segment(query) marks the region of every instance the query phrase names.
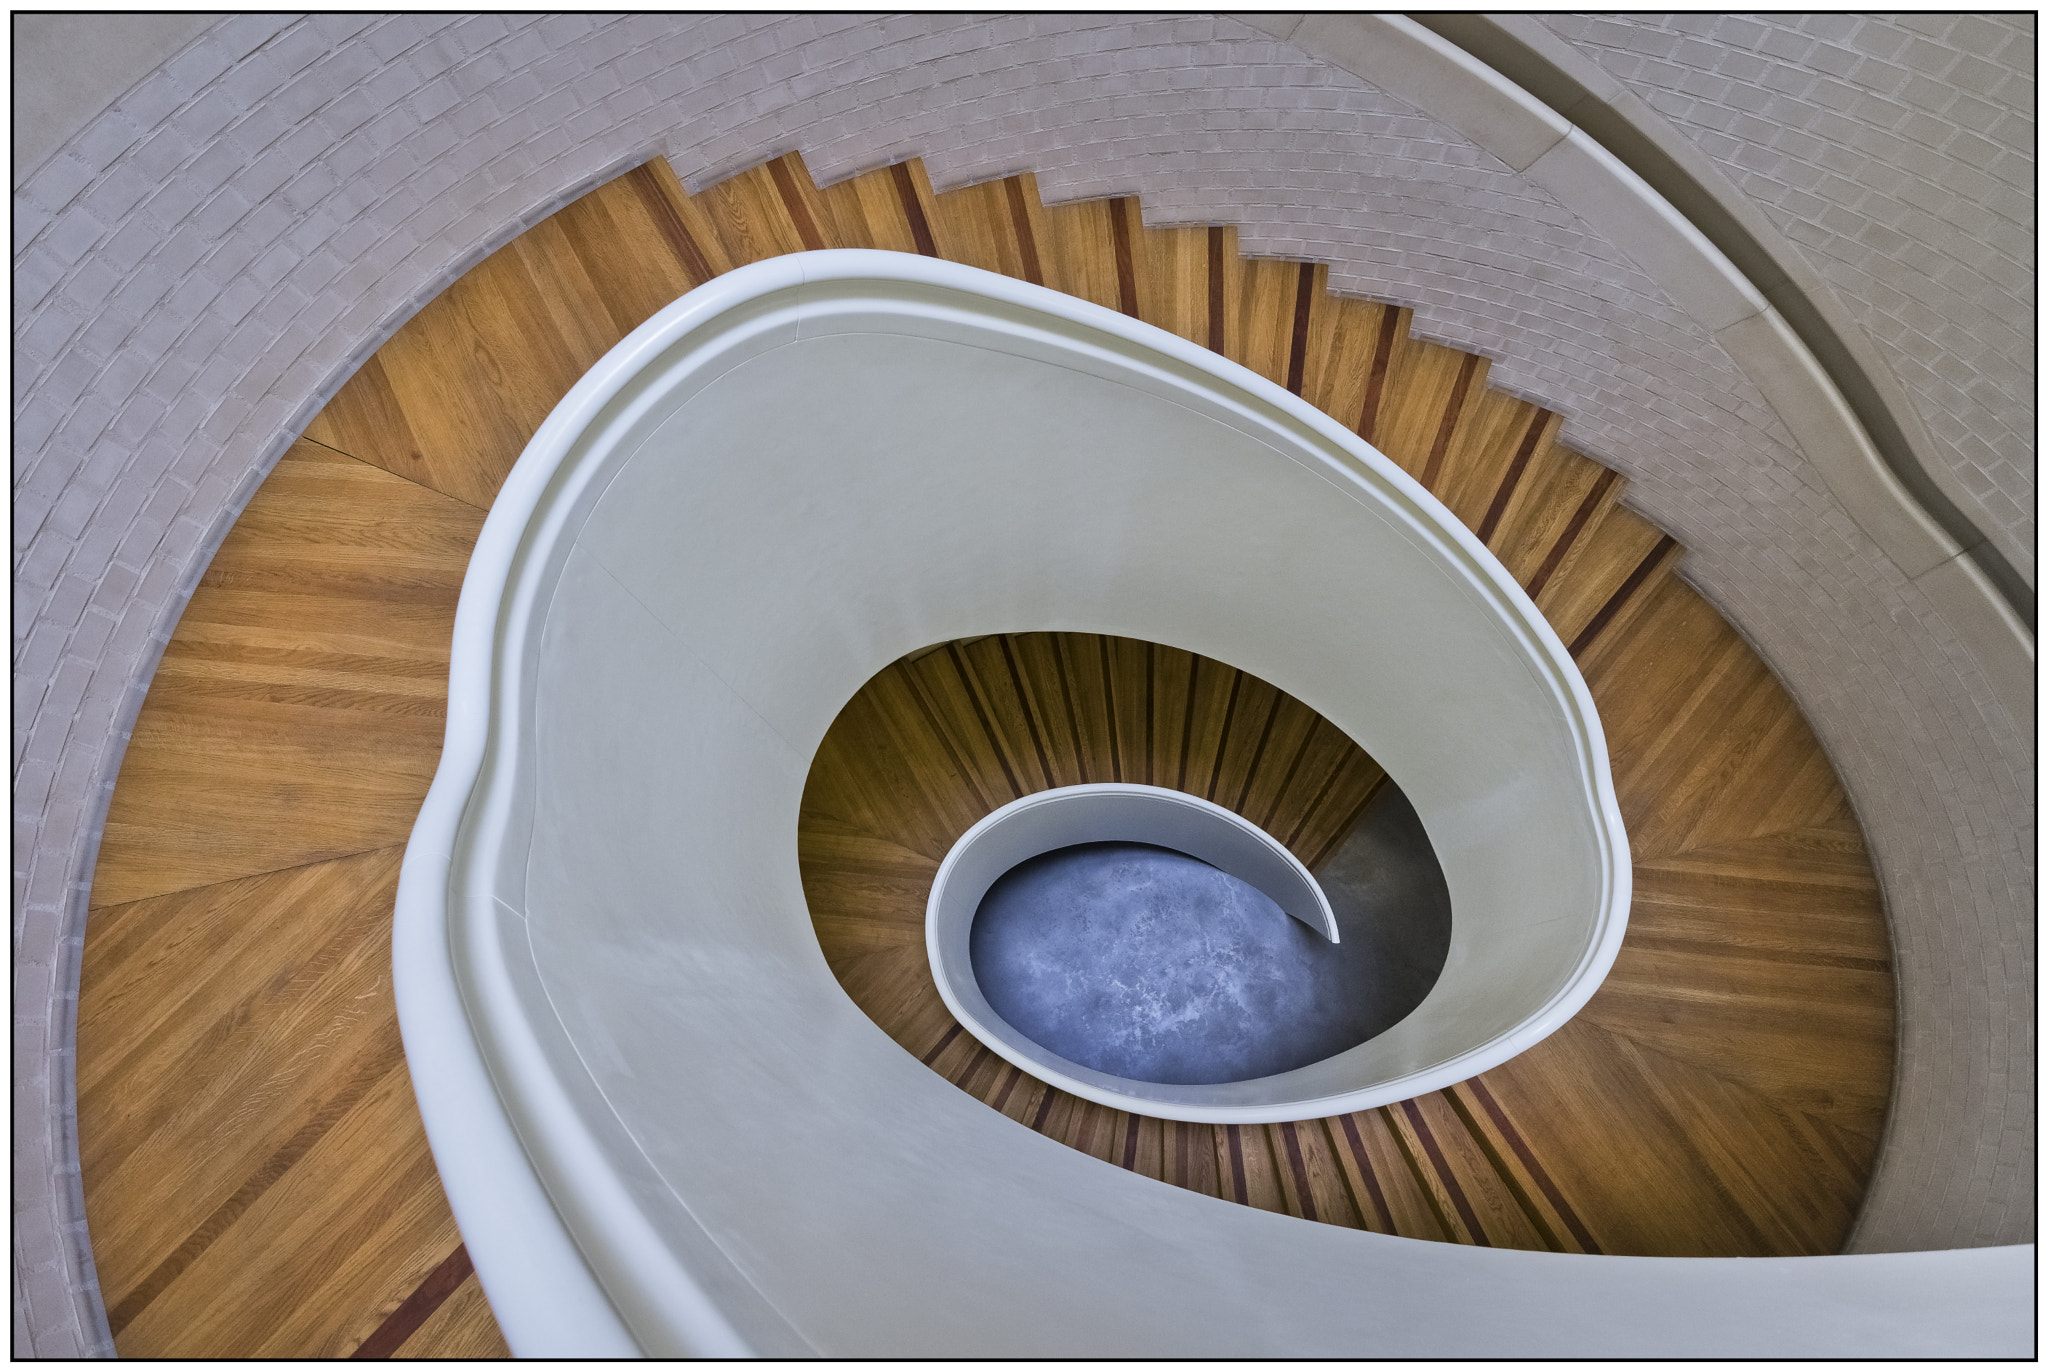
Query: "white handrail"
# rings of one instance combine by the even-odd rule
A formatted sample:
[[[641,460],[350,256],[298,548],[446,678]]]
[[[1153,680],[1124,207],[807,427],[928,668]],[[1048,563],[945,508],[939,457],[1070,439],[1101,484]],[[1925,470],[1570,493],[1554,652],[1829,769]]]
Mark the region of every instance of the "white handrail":
[[[989,1111],[921,1068],[851,1006],[823,964],[796,879],[795,807],[812,752],[840,706],[875,670],[911,648],[975,632],[1043,628],[1133,633],[1253,669],[1347,730],[1402,779],[1442,859],[1458,920],[1439,989],[1375,1051],[1425,1091],[1510,1057],[1572,1014],[1613,960],[1628,902],[1628,858],[1593,705],[1556,636],[1471,535],[1391,463],[1280,388],[1204,350],[1087,303],[948,263],[895,254],[831,252],[772,259],[721,277],[650,319],[578,383],[530,443],[486,521],[458,609],[447,743],[402,874],[394,952],[401,1022],[427,1132],[487,1293],[515,1352],[988,1354],[1847,1351],[1914,1346],[1897,1312],[1924,1297],[1878,1259],[1685,1264],[1470,1250],[1298,1223],[1106,1169]],[[1965,1254],[1912,1279],[1973,1312],[1998,1260]],[[1512,1012],[1457,994],[1491,979],[1524,997]]]

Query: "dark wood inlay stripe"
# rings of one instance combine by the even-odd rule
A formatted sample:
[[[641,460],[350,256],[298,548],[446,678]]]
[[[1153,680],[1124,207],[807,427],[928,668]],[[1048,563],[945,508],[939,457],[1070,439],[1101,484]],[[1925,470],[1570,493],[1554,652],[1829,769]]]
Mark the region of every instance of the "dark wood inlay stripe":
[[[1482,1246],[1492,1246],[1476,1213],[1443,1155],[1440,1147],[1414,1100],[1400,1102],[1402,1109],[1429,1159],[1430,1164],[1458,1212],[1475,1244]]]
[[[1199,655],[1190,655],[1190,666],[1182,725],[1176,788],[1185,792],[1187,785],[1187,774],[1191,743],[1193,739],[1200,668],[1204,659]]]
[[[1148,641],[1145,645],[1144,749],[1146,774],[1145,781],[1147,785],[1156,785],[1157,732],[1156,727],[1156,672],[1158,645]]]
[[[1240,1204],[1248,1204],[1248,1194],[1239,1125],[1234,1124],[1225,1125],[1230,1162],[1233,1197]]]
[[[410,1336],[436,1312],[474,1271],[465,1245],[459,1244],[349,1357],[353,1359],[389,1359],[399,1350]]]
[[[1250,790],[1254,784],[1282,704],[1283,697],[1275,693],[1246,771],[1245,779],[1232,808],[1242,815]]]
[[[1221,766],[1233,723],[1235,712],[1244,678],[1244,672],[1233,669],[1232,682],[1218,736],[1215,754],[1212,759],[1210,779],[1203,798],[1213,800],[1222,775]]]
[[[1127,1170],[1135,1170],[1140,1130],[1140,1116],[1134,1113],[1127,1116],[1127,1123],[1121,1166]]]
[[[1374,780],[1357,806],[1342,825],[1335,828],[1322,847],[1308,857],[1304,865],[1317,872],[1336,852],[1366,809],[1377,796],[1380,790],[1391,784],[1391,777],[1383,770]]]
[[[918,706],[930,735],[939,742],[956,774],[975,791],[977,797],[988,811],[998,807],[984,791],[979,784],[976,771],[970,767],[955,748],[951,738],[943,726],[941,713],[929,696],[917,674],[906,667],[901,674]]]
[[[921,1059],[922,1063],[928,1067],[934,1062],[962,1031],[962,1026],[956,1022],[948,1028],[939,1040]]]
[[[1477,354],[1463,354],[1452,391],[1420,479],[1423,485],[1434,491],[1434,483],[1440,471],[1462,411],[1479,359]]]
[[[1124,778],[1120,732],[1118,726],[1113,673],[1111,662],[1110,641],[1106,635],[1098,638],[1100,667],[1111,756],[1113,781],[1122,782]]]
[[[648,211],[658,231],[698,286],[707,282],[715,275],[707,259],[659,184],[651,161],[641,165],[627,174],[629,185]]]
[[[781,200],[806,250],[821,250],[827,246],[798,188],[785,158],[778,157],[767,164]]]
[[[1283,1139],[1303,1218],[1310,1221],[1316,1221],[1318,1216],[1294,1122],[1288,1121],[1280,1125]]]
[[[1647,580],[1670,551],[1677,546],[1675,538],[1667,534],[1661,537],[1658,543],[1576,637],[1568,650],[1575,658],[1594,641],[1626,603]]]
[[[1424,1161],[1417,1156],[1408,1139],[1394,1119],[1391,1107],[1380,1107],[1388,1132],[1408,1169],[1414,1185],[1414,1190],[1425,1201],[1447,1241],[1457,1242],[1457,1228],[1450,1214],[1445,1211],[1435,1188],[1430,1186]]]
[[[1551,416],[1549,412],[1538,408],[1533,415],[1523,439],[1475,534],[1482,543],[1487,543],[1497,528]]]
[[[1595,512],[1618,476],[1612,469],[1602,469],[1601,473],[1526,588],[1532,599],[1539,595]]]
[[[1073,741],[1072,760],[1083,784],[1088,781],[1087,750],[1081,745],[1082,735],[1079,728],[1069,656],[1064,635],[1055,635],[1053,642],[1053,653],[1062,696],[1069,739]]]
[[[1383,1232],[1390,1234],[1397,1233],[1388,1203],[1365,1148],[1354,1115],[1346,1114],[1338,1118],[1361,1179],[1366,1188],[1375,1213],[1383,1226]]]
[[[1014,175],[1004,180],[1005,194],[1014,232],[1018,243],[1022,268],[1026,280],[1032,284],[1043,285],[1044,281],[1021,178]]]
[[[1025,1075],[1022,1070],[1013,1064],[1001,1088],[989,1101],[990,1106],[998,1112],[1002,1112],[1008,1100],[1014,1092],[1017,1085],[1023,1080]]]
[[[917,252],[927,257],[938,257],[935,242],[907,163],[896,163],[891,166],[890,172],[909,225]]]
[[[1225,351],[1225,273],[1224,228],[1212,225],[1207,232],[1207,302],[1208,308],[1207,331],[1207,347],[1220,354]]]
[[[1028,793],[1009,760],[1009,751],[1005,741],[997,730],[983,701],[983,691],[977,688],[978,678],[970,669],[959,651],[959,645],[957,641],[947,643],[945,651],[956,673],[962,690],[1010,788],[1013,799]]]
[[[1305,261],[1299,267],[1288,363],[1286,388],[1298,397],[1302,391],[1313,301],[1315,293],[1315,265]]]
[[[1097,1122],[1098,1112],[1102,1109],[1091,1102],[1081,1101],[1077,1107],[1079,1114],[1079,1127],[1072,1140],[1072,1146],[1079,1152],[1090,1153]]]
[[[1523,1137],[1481,1079],[1476,1076],[1465,1083],[1584,1251],[1590,1254],[1601,1254],[1603,1250],[1551,1178]]]
[[[403,1062],[402,1048],[395,1036],[373,1049],[354,1073],[286,1143],[269,1156],[231,1196],[220,1204],[173,1252],[162,1260],[107,1316],[111,1334],[119,1335],[126,1327],[324,1137],[328,1131],[363,1099],[373,1086]]]
[[[1357,430],[1359,436],[1369,442],[1373,442],[1386,378],[1396,340],[1399,317],[1398,309],[1390,304],[1382,307],[1380,326]]]
[[[1049,760],[1047,749],[1038,724],[1032,699],[1026,688],[1024,677],[1016,660],[1010,635],[997,635],[1000,649],[1021,709],[1032,745],[1036,754],[1047,789],[1053,789],[1057,784]]]
[[[1318,717],[1304,733],[1264,815],[1258,822],[1263,827],[1271,821],[1274,811],[1290,797],[1292,785],[1302,763],[1306,757],[1320,725],[1323,721]],[[1303,823],[1307,823],[1307,818],[1314,811],[1305,811]]]
[[[1047,1085],[1029,1127],[1034,1131],[1042,1131],[1055,1098],[1060,1093]]]
[[[1110,201],[1112,235],[1120,312],[1136,319],[1139,315],[1132,239],[1132,231],[1129,221],[1131,197],[1119,197]]]
[[[980,1045],[970,1056],[958,1072],[948,1077],[949,1082],[964,1091],[974,1095],[972,1084],[979,1075],[982,1068],[997,1058],[985,1045]]]
[[[1566,1251],[1565,1245],[1499,1150],[1491,1136],[1481,1125],[1456,1087],[1447,1089],[1442,1093],[1466,1128],[1469,1135],[1484,1153],[1496,1176],[1509,1192],[1548,1249],[1559,1252]]]

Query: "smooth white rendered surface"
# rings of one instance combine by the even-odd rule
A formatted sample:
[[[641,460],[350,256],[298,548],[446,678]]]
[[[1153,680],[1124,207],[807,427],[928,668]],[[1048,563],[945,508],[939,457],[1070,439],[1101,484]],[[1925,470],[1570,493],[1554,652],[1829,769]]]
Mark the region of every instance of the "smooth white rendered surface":
[[[905,1055],[843,996],[817,950],[796,874],[796,809],[810,756],[844,699],[896,655],[933,641],[993,630],[1076,629],[1150,637],[1243,665],[1312,705],[1400,774],[1442,857],[1460,918],[1488,937],[1455,941],[1444,983],[1513,975],[1591,990],[1621,934],[1618,917],[1546,955],[1546,924],[1582,907],[1626,910],[1628,869],[1591,705],[1557,644],[1406,477],[1277,388],[1213,356],[1090,305],[956,266],[886,253],[776,258],[721,278],[658,315],[599,364],[542,427],[486,521],[458,614],[447,749],[409,851],[398,902],[398,1001],[423,1115],[486,1290],[515,1351],[1005,1354],[1957,1353],[2014,1348],[2025,1257],[2006,1250],[1880,1258],[1730,1261],[1574,1258],[1439,1246],[1300,1222],[1195,1195],[1100,1165],[984,1109]],[[1410,1020],[1462,1019],[1484,1036],[1487,1010],[1432,998]],[[1426,712],[1468,721],[1451,733],[1387,727]],[[1591,800],[1580,812],[1528,803],[1576,786]],[[1384,649],[1428,642],[1430,665]]]

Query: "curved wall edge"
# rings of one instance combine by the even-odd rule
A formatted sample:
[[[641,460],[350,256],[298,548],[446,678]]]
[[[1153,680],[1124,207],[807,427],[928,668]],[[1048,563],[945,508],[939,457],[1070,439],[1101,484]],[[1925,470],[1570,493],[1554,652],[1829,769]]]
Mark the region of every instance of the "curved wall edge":
[[[1839,1353],[1855,1348],[2017,1349],[2032,1333],[2013,1283],[2029,1262],[2024,1250],[1759,1260],[1606,1258],[1488,1250],[1329,1230],[1144,1185],[1029,1136],[908,1063],[897,1046],[876,1035],[867,1055],[840,1041],[825,1072],[862,1098],[943,1114],[969,1163],[898,1154],[894,1136],[873,1137],[848,1163],[874,1192],[856,1205],[868,1230],[820,1217],[821,1233],[850,1236],[896,1257],[868,1279],[805,1292],[796,1312],[785,1248],[816,1243],[763,1235],[746,1256],[774,1282],[758,1289],[793,1335],[843,1353],[969,1351],[945,1341],[975,1337],[974,1351],[1035,1355],[1085,1348],[1159,1351],[1191,1338],[1242,1355],[1354,1348],[1365,1331],[1412,1351]],[[517,1102],[553,1070],[522,1033],[492,1046],[523,1021],[507,995],[518,934],[433,936],[461,907],[497,901],[522,929],[541,919],[544,904],[521,913],[488,892],[526,862],[503,865],[496,836],[540,821],[519,813],[518,757],[539,687],[524,682],[564,557],[553,545],[576,536],[588,501],[669,416],[638,373],[668,367],[687,377],[696,346],[731,367],[719,315],[739,315],[730,331],[789,347],[806,333],[796,322],[748,306],[835,273],[947,284],[972,270],[891,255],[844,252],[773,259],[736,272],[658,315],[592,370],[540,429],[491,514],[465,583],[450,701],[449,744],[407,860],[398,943],[423,964],[401,964],[407,1013],[423,1071],[466,1080],[462,1090],[420,1093],[440,1161],[451,1163],[484,1136],[497,1166],[543,1172],[548,1186],[478,1187],[457,1205],[495,1204],[509,1190],[524,1212],[559,1204],[568,1215],[533,1214],[551,1239],[567,1219],[577,1243],[520,1244],[513,1225],[497,1237],[566,1270],[514,1274],[538,1307],[550,1288],[587,1290],[585,1263],[633,1282],[617,1299],[653,1352],[748,1348],[704,1294],[719,1285],[733,1245],[710,1236],[724,1257],[665,1252],[636,1231],[634,1201],[586,1144],[569,1099]],[[820,1088],[766,1045],[761,1065],[784,1097],[809,1108]],[[1317,1283],[1405,1294],[1369,1316],[1316,1294]],[[846,1308],[890,1308],[907,1281],[931,1324],[862,1321]],[[506,1331],[527,1352],[526,1320],[575,1340],[573,1317],[520,1305]],[[992,1272],[1053,1264],[1051,1241],[1075,1269],[1014,1288]],[[757,973],[790,979],[756,910],[737,917],[764,946]],[[1227,1239],[1248,1263],[1235,1275],[1186,1269]],[[1067,300],[1064,309],[1108,333],[1142,329],[1094,305]],[[963,1224],[939,1216],[982,1181],[995,1193]],[[1475,1285],[1491,1289],[1481,1317],[1446,1333],[1447,1308],[1468,1306]],[[723,1118],[720,1092],[701,1071],[682,1097]],[[1074,1207],[1056,1236],[1022,1217],[1056,1200]],[[989,277],[988,293],[1024,305],[1047,292]],[[959,1287],[927,1286],[904,1254],[918,1250]],[[703,1183],[676,1196],[693,1223],[715,1203]],[[744,1198],[775,1178],[779,1158],[760,1177],[733,1163]],[[1405,475],[1382,462],[1394,498],[1414,494]],[[1280,400],[1271,382],[1249,378],[1254,399]],[[605,1251],[620,1243],[645,1261],[623,1266]],[[1298,422],[1360,447],[1318,416]],[[1231,1300],[1277,1317],[1258,1327]],[[1075,1187],[1050,1193],[1017,1184],[1020,1178]],[[625,1219],[625,1238],[591,1226]],[[992,1261],[986,1232],[1009,1236]],[[617,1335],[599,1310],[595,1338]],[[810,1032],[788,1051],[816,1054]],[[782,1138],[802,1133],[793,1120],[770,1131]],[[1003,1164],[984,1175],[975,1164],[991,1154]],[[484,1053],[447,1052],[473,1037]],[[612,717],[579,704],[577,717]],[[1960,1292],[1959,1274],[1983,1281]]]
[[[1901,484],[1906,503],[1916,504],[1980,567],[1990,587],[2031,636],[2035,620],[2035,560],[2031,550],[2004,536],[1981,502],[1946,467],[1928,458],[1935,445],[1923,417],[1865,331],[1850,319],[1833,290],[1747,196],[1657,112],[1530,14],[1416,15],[1416,22],[1483,61],[1592,136],[1669,201],[1765,295],[1842,395],[1888,474],[1878,479]]]
[[[1878,479],[1901,485],[1906,503],[1919,505],[1933,523],[1982,567],[1994,591],[2032,633],[2036,563],[2030,550],[2004,538],[1979,499],[1929,456],[1935,445],[1923,417],[1863,329],[1850,319],[1834,291],[1747,196],[1648,104],[1530,14],[1418,14],[1413,20],[1519,86],[1548,112],[1584,131],[1676,208],[1776,309],[1845,400],[1888,474]]]
[[[1712,333],[1765,395],[1826,484],[1901,572],[1927,595],[1985,672],[2001,705],[2031,738],[2037,681],[2032,565],[1999,549],[1972,497],[1918,455],[1928,444],[1917,412],[1860,332],[1829,304],[1833,294],[1735,188],[1641,101],[1530,15],[1245,15],[1242,20],[1352,71],[1436,115],[1524,174],[1549,185],[1564,202],[1604,230]],[[1896,1090],[1879,1165],[1846,1251],[1891,1248],[1870,1218],[1916,1167],[1898,1157],[1903,1090]],[[1907,1025],[1925,1034],[1902,975],[1900,1084],[1908,1081]],[[1531,82],[1548,100],[1517,84],[1509,73]]]
[[[191,251],[102,261],[116,230],[141,225],[167,245],[189,236],[206,195],[185,173],[288,84],[337,96],[381,72],[408,92],[445,79],[451,66],[513,52],[528,18],[240,16],[223,19],[114,101],[17,187],[16,874],[17,1207],[16,1326],[36,1351],[63,1357],[106,1347],[89,1332],[99,1314],[82,1214],[62,1197],[78,1176],[67,1106],[77,951],[103,811],[127,727],[215,530],[246,496],[290,417],[346,379],[354,358],[483,249],[516,234],[524,207],[569,198],[603,168],[667,147],[688,179],[708,165],[740,167],[785,147],[830,144],[816,165],[850,171],[958,142],[946,124],[879,133],[735,107],[688,115],[688,133],[633,104],[620,113],[575,82],[620,51],[596,20],[550,20],[551,66],[539,77],[515,54],[498,112],[515,125],[535,100],[556,101],[548,125],[517,146],[486,129],[489,195],[450,187],[487,164],[396,97],[383,114],[416,132],[388,139],[314,212],[270,190],[263,211],[206,232],[221,261],[253,261],[290,237],[309,270],[291,306],[217,320],[211,303],[227,291]],[[1931,1199],[1889,1226],[1887,1244],[1995,1243],[2032,1225],[2005,1162],[1933,1163],[2010,1152],[2013,1126],[1960,1097],[2029,1079],[2003,1022],[2015,992],[2001,978],[1997,911],[2031,906],[2031,858],[2009,858],[1981,833],[2021,804],[1968,724],[1975,684],[1952,686],[1943,643],[1874,669],[1907,688],[1838,691],[1824,683],[1844,646],[1813,624],[1823,644],[1806,654],[1797,604],[1724,589],[1714,599],[1794,687],[1860,799],[1890,897],[1899,888],[1921,921],[1905,931],[1923,950],[1901,972],[1968,988],[1938,993],[1921,1055],[1922,1097],[1897,1097],[1926,1120],[1968,1120],[1908,1170]],[[134,287],[179,301],[170,322],[203,320],[224,364],[266,351],[278,361],[245,375],[184,366],[168,399],[100,373],[105,354],[52,355],[38,312],[114,325]],[[74,397],[92,382],[95,422],[112,426],[90,450],[61,427],[40,398],[55,375]],[[1080,125],[1024,139],[1000,129],[1013,167],[1057,165],[1040,143],[1107,156]],[[1851,567],[1822,599],[1898,615],[1897,595]],[[339,132],[261,158],[266,179],[319,163],[345,144]],[[59,213],[83,208],[97,220],[64,222],[84,260],[72,266],[35,258]],[[154,365],[179,349],[160,316],[134,340],[130,359]],[[1869,717],[1914,745],[1895,758],[1848,724],[1827,733],[1833,719]],[[1914,584],[1929,601],[1977,569],[1945,563]],[[752,22],[731,18],[695,44],[708,53]],[[1935,901],[1960,902],[1959,920],[1924,929]],[[855,36],[860,52],[885,54],[904,36]],[[134,188],[137,175],[175,191],[153,204]],[[1933,711],[1932,734],[1917,736],[1915,711]],[[561,103],[586,117],[566,133]],[[251,177],[256,157],[230,158]]]
[[[2032,627],[2036,562],[2033,550],[2005,537],[1980,500],[1943,465],[1927,458],[1937,447],[1924,418],[1866,331],[1852,320],[1839,297],[1790,240],[1729,177],[1656,110],[1533,14],[1417,14],[1415,20],[1489,65],[1598,139],[1674,204],[1737,264],[1787,318],[1845,396],[1893,473],[1973,557],[1982,556],[1999,593]]]
[[[1864,419],[1803,337],[1717,243],[1637,172],[1594,137],[1452,40],[1403,15],[1250,16],[1259,27],[1380,87],[1441,119],[1571,207],[1628,255],[1715,338],[1766,396],[1824,482],[1904,575],[1916,582],[1968,551],[1985,565],[1985,576],[1942,588],[1943,608],[1963,611],[1950,620],[1993,681],[2015,720],[2031,714],[2034,652],[2029,585],[1983,532],[1938,489],[1904,441],[1888,452],[1873,442]],[[1992,607],[1963,604],[1979,593],[1995,598]],[[1879,427],[1896,432],[1898,421],[1886,413]],[[1851,389],[1871,390],[1859,373]],[[1922,498],[1900,476],[1904,467]],[[1922,501],[1940,502],[1932,513]]]

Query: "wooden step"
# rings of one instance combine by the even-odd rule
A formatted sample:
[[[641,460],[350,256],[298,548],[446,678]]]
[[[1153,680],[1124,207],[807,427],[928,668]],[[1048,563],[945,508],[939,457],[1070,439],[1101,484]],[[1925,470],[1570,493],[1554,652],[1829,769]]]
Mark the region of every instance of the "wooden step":
[[[1360,434],[1436,493],[1520,579],[1578,659],[1601,711],[1637,862],[1638,899],[1615,975],[1582,1015],[1536,1049],[1427,1103],[1231,1132],[1141,1120],[1080,1103],[978,1059],[957,1034],[943,1063],[979,1099],[1110,1164],[1282,1213],[1433,1239],[1628,1253],[1815,1254],[1839,1247],[1868,1177],[1888,1098],[1893,1030],[1889,950],[1876,883],[1839,785],[1799,712],[1744,641],[1675,574],[1679,547],[1625,507],[1623,479],[1559,442],[1559,417],[1488,387],[1486,360],[1412,336],[1407,307],[1332,295],[1320,265],[1242,257],[1233,227],[1148,225],[1133,198],[1045,206],[1029,173],[937,194],[915,160],[818,188],[793,153],[690,195],[659,159],[603,185],[493,254],[420,311],[346,383],[253,499],[176,629],[127,748],[94,878],[78,1015],[79,1139],[96,1259],[122,1353],[165,1356],[310,1355],[397,1343],[400,1355],[503,1352],[471,1274],[445,1287],[460,1250],[402,1081],[376,1069],[396,1043],[388,986],[374,972],[389,937],[389,866],[438,760],[452,607],[481,516],[538,423],[601,353],[675,296],[735,266],[810,247],[864,247],[948,257],[1124,311],[1243,363]],[[821,749],[803,835],[822,939],[847,990],[920,1058],[954,1027],[923,997],[920,894],[953,836],[1022,787],[1126,776],[1242,804],[1256,817],[1342,815],[1371,783],[1335,739],[1235,675],[1166,649],[1115,642],[1092,656],[1026,635],[963,643],[877,684]],[[972,787],[931,768],[849,768],[978,700],[987,720],[948,725]],[[1334,839],[1306,818],[1281,836],[1312,860]]]

